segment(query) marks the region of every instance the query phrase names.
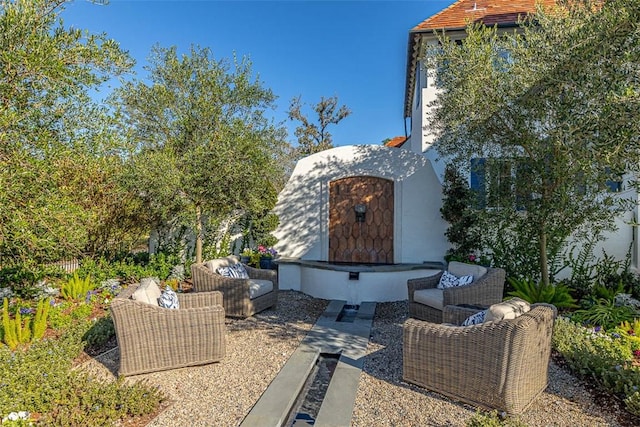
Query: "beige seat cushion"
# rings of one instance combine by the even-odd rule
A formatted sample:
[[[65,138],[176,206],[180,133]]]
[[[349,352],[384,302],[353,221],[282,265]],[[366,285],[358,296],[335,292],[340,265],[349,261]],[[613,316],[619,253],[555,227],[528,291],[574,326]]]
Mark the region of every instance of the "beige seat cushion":
[[[448,269],[449,273],[453,274],[458,277],[470,275],[474,276],[473,277],[473,281],[475,281],[487,273],[487,268],[476,264],[471,264],[463,263],[455,261],[451,261],[448,265]]]
[[[530,311],[530,304],[526,301],[519,298],[512,298],[512,299],[499,303],[491,305],[487,311],[485,321],[494,321],[510,319],[514,319],[519,316]]]
[[[443,303],[444,295],[442,289],[432,288],[424,289],[418,290],[414,292],[414,301],[434,308],[439,310],[443,310]]]
[[[146,278],[145,279],[141,279],[139,287],[135,290],[131,297],[134,300],[157,306],[158,306],[158,299],[161,295],[161,291],[158,285],[154,279]]]
[[[249,282],[249,291],[250,299],[254,299],[261,296],[273,291],[273,284],[270,280],[252,279]]]
[[[205,266],[212,271],[216,273],[219,267],[227,267],[231,265],[235,264],[239,262],[238,258],[232,255],[222,258],[215,259],[205,262]]]

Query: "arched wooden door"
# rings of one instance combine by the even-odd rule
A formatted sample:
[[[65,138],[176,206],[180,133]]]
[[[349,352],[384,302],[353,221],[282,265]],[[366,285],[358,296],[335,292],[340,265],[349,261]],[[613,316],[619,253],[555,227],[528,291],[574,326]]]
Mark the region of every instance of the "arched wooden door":
[[[329,200],[329,262],[362,263],[372,263],[393,264],[394,186],[392,181],[381,178],[366,176],[342,178],[330,183]],[[355,209],[356,205],[364,206],[365,212],[363,217],[358,218]]]

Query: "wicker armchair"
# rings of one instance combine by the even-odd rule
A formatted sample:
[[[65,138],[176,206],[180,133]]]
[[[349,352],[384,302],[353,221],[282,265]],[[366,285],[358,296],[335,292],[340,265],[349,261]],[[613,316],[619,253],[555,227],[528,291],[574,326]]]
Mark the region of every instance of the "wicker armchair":
[[[469,285],[447,288],[441,290],[437,288],[442,272],[433,276],[411,279],[407,281],[409,306],[409,316],[414,318],[436,323],[443,323],[443,310],[445,306],[466,304],[484,306],[488,306],[502,301],[503,297],[505,278],[505,270],[498,268],[486,268],[486,273],[477,278]],[[464,269],[484,271],[483,267],[451,262],[448,267],[453,274],[457,273],[452,267],[462,270]],[[416,299],[416,291],[422,291],[422,295],[428,294],[426,299],[422,298]]]
[[[225,277],[216,272],[217,267],[239,263],[238,257],[232,256],[223,258],[212,260],[205,263],[195,263],[191,265],[193,291],[197,292],[218,291],[223,293],[223,305],[227,316],[245,318],[271,307],[275,307],[277,303],[278,289],[277,273],[275,270],[257,269],[244,265],[250,279],[245,279]],[[258,281],[270,281],[272,285],[272,290],[262,295],[252,298],[252,288]]]
[[[556,313],[555,307],[544,304],[534,304],[529,312],[514,319],[495,321],[464,327],[431,323],[415,319],[406,320],[403,330],[403,380],[424,387],[460,401],[488,409],[497,409],[508,414],[518,414],[524,412],[532,402],[547,386],[548,370],[553,324]],[[460,319],[478,311],[451,306],[453,313],[448,313],[448,306],[445,310],[445,320]]]
[[[220,361],[225,356],[225,318],[222,303],[222,296],[220,292],[178,294],[180,309],[163,308],[130,298],[139,285],[131,285],[111,301],[110,309],[114,324],[120,353],[119,373],[124,376],[204,364]]]

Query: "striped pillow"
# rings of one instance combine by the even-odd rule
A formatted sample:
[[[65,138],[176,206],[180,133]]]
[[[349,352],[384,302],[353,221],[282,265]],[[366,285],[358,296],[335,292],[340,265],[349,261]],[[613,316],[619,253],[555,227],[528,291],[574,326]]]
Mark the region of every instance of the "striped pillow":
[[[177,294],[174,292],[170,286],[167,286],[158,299],[158,304],[160,307],[172,309],[179,309],[179,302]]]
[[[469,326],[483,323],[485,321],[487,313],[487,309],[482,311],[478,312],[468,317],[461,325],[462,326]]]
[[[473,280],[473,275],[467,275],[459,277],[452,274],[447,271],[444,271],[437,286],[438,289],[443,289],[455,287],[469,285]]]
[[[237,264],[232,264],[228,266],[219,267],[217,270],[218,274],[219,274],[225,277],[233,278],[248,279],[249,275],[244,267],[241,263],[235,263]]]

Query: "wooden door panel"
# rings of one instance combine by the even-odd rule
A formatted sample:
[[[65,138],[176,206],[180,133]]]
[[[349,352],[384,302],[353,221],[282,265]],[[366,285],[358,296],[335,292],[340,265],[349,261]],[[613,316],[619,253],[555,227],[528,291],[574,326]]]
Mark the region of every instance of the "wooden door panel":
[[[393,214],[394,204],[393,181],[375,177],[362,176],[345,178],[331,182],[329,192],[329,262],[364,263],[393,263]],[[354,207],[358,204],[366,205],[365,222],[357,222]]]

